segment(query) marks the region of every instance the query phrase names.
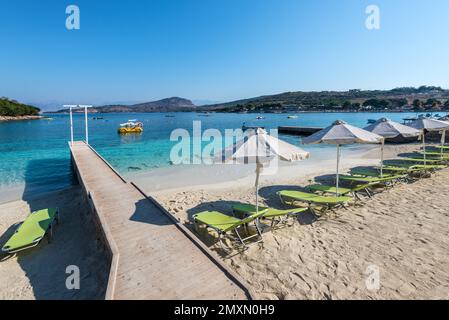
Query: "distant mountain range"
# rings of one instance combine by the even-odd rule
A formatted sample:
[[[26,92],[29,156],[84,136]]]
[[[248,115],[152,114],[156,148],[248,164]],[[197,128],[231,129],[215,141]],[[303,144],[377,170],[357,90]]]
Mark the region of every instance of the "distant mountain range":
[[[89,112],[94,113],[140,113],[163,112],[188,112],[194,111],[198,108],[190,100],[182,98],[176,97],[168,98],[156,101],[136,104],[132,105],[123,105],[119,104],[113,105],[97,106],[89,108]],[[48,112],[51,113],[66,113],[69,111],[66,109],[62,109],[55,112]],[[79,109],[74,109],[73,112],[83,112],[83,110]]]
[[[155,101],[130,105],[118,104],[92,107],[89,112],[107,113],[116,112],[136,113],[163,112],[284,112],[310,111],[325,112],[340,111],[433,111],[449,110],[449,91],[440,87],[428,86],[422,86],[418,88],[410,87],[397,88],[390,90],[362,90],[356,89],[345,91],[336,91],[290,92],[245,99],[224,103],[197,106],[190,100],[178,97],[174,97]],[[56,111],[59,113],[68,113],[67,109]],[[82,112],[82,110],[74,110],[74,112]]]

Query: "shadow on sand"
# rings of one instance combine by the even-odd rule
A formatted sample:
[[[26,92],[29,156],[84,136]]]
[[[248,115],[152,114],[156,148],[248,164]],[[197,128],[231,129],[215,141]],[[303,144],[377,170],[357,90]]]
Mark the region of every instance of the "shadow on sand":
[[[232,216],[234,215],[232,208],[233,205],[241,203],[237,201],[231,201],[221,200],[219,201],[215,201],[202,203],[192,208],[187,210],[188,218],[189,222],[188,227],[197,234],[204,243],[223,257],[229,257],[229,252],[220,248],[217,244],[217,234],[214,232],[208,232],[203,228],[195,229],[193,222],[194,221],[193,216],[201,212],[208,211],[217,211]],[[304,189],[298,186],[284,185],[277,185],[275,186],[263,187],[259,190],[260,202],[260,206],[266,206],[277,209],[288,209],[293,207],[283,204],[276,193],[282,190],[291,190],[304,191]],[[308,211],[297,216],[299,225],[307,225],[312,224],[319,218],[310,212]],[[265,230],[269,230],[268,224]],[[264,223],[263,217],[260,222]]]
[[[49,190],[48,185],[61,183],[61,179],[66,179],[66,185],[74,181],[70,174],[60,177],[52,177],[47,179],[44,174],[46,167],[63,166],[69,166],[69,162],[63,159],[31,160],[26,170],[25,177],[26,186],[22,198],[29,207],[29,212],[51,207],[58,207],[60,212],[60,223],[56,225],[50,243],[45,237],[38,246],[18,253],[12,258],[16,259],[29,281],[36,299],[104,299],[107,277],[109,268],[103,247],[97,236],[91,217],[82,195],[81,188],[77,186],[73,186],[60,191],[55,191],[44,195],[36,196],[36,192],[43,189]],[[80,290],[69,290],[66,286],[66,279],[70,274],[66,274],[66,267],[74,265],[80,269]],[[0,245],[4,244],[16,229],[17,225],[11,227],[0,237]]]

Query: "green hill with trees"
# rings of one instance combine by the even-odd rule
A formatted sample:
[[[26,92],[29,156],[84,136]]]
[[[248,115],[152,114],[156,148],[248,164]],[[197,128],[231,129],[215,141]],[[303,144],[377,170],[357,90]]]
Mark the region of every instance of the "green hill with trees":
[[[357,89],[345,91],[286,92],[279,94],[258,97],[213,105],[202,106],[198,109],[219,112],[295,112],[301,111],[324,112],[350,111],[355,112],[370,112],[375,111],[379,112],[390,111],[436,111],[449,110],[449,90],[442,89],[441,87],[427,86],[422,86],[418,88],[408,87],[397,88],[390,90],[361,90]]]
[[[35,116],[39,116],[40,109],[35,107],[17,102],[17,101],[2,97],[0,100],[0,117],[12,117]]]

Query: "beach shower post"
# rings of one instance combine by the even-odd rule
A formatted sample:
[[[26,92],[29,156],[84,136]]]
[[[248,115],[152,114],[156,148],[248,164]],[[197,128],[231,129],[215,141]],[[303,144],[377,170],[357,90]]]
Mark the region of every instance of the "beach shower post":
[[[63,105],[64,108],[69,108],[70,120],[70,125],[71,141],[71,145],[73,146],[74,137],[73,130],[73,123],[72,108],[74,107],[78,107],[75,105]]]
[[[87,109],[93,106],[89,105],[63,105],[64,108],[69,108],[70,119],[70,123],[71,145],[73,146],[74,139],[73,120],[73,114],[72,109],[75,108],[84,108],[85,122],[85,140],[86,144],[89,144],[88,129],[88,114]]]
[[[79,107],[84,108],[85,122],[85,138],[86,144],[89,144],[88,129],[88,114],[87,109],[92,107],[92,105],[79,105]]]

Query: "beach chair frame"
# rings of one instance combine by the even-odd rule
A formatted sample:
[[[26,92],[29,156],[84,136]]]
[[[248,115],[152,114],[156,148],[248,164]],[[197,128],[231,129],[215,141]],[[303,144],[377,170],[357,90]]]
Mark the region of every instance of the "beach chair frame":
[[[196,216],[193,216],[195,229],[198,233],[198,224],[204,225],[206,229],[210,229],[214,230],[217,234],[218,241],[223,250],[226,250],[223,242],[223,238],[226,237],[233,241],[238,242],[242,245],[243,249],[247,249],[251,245],[257,244],[259,243],[263,243],[262,233],[258,225],[259,221],[259,217],[254,220],[254,224],[256,229],[256,234],[250,235],[244,238],[239,232],[239,228],[244,228],[247,233],[249,233],[248,231],[247,224],[243,224],[236,227],[226,232],[219,229],[213,226],[197,222]],[[256,241],[248,244],[244,242],[256,237],[260,238]],[[233,231],[236,235],[236,238],[229,233]]]
[[[282,197],[282,196],[278,191],[278,195],[280,199],[280,200],[283,204],[295,206],[293,205],[297,202],[307,203],[309,209],[314,215],[318,216],[317,215],[316,211],[313,205],[318,205],[317,203],[311,200],[309,201],[305,199],[290,199],[290,202]],[[336,209],[341,208],[345,208],[343,209],[347,210],[345,203],[340,203],[332,205],[328,203],[319,203],[319,205],[323,207],[321,208],[323,209],[319,210],[321,214],[325,214],[327,211],[331,211],[335,214],[337,214]]]
[[[289,210],[293,210],[292,211],[278,216],[268,217],[267,217],[263,215],[259,218],[257,219],[262,219],[271,220],[270,226],[268,228],[269,230],[273,230],[276,226],[280,224],[287,225],[288,221],[293,217],[297,220],[300,213],[303,213],[301,212],[294,212],[293,213],[294,209],[288,209],[285,211]],[[248,213],[246,213],[240,210],[233,208],[233,214],[242,213],[246,215],[248,215]],[[308,209],[310,208],[306,208],[304,209]]]

